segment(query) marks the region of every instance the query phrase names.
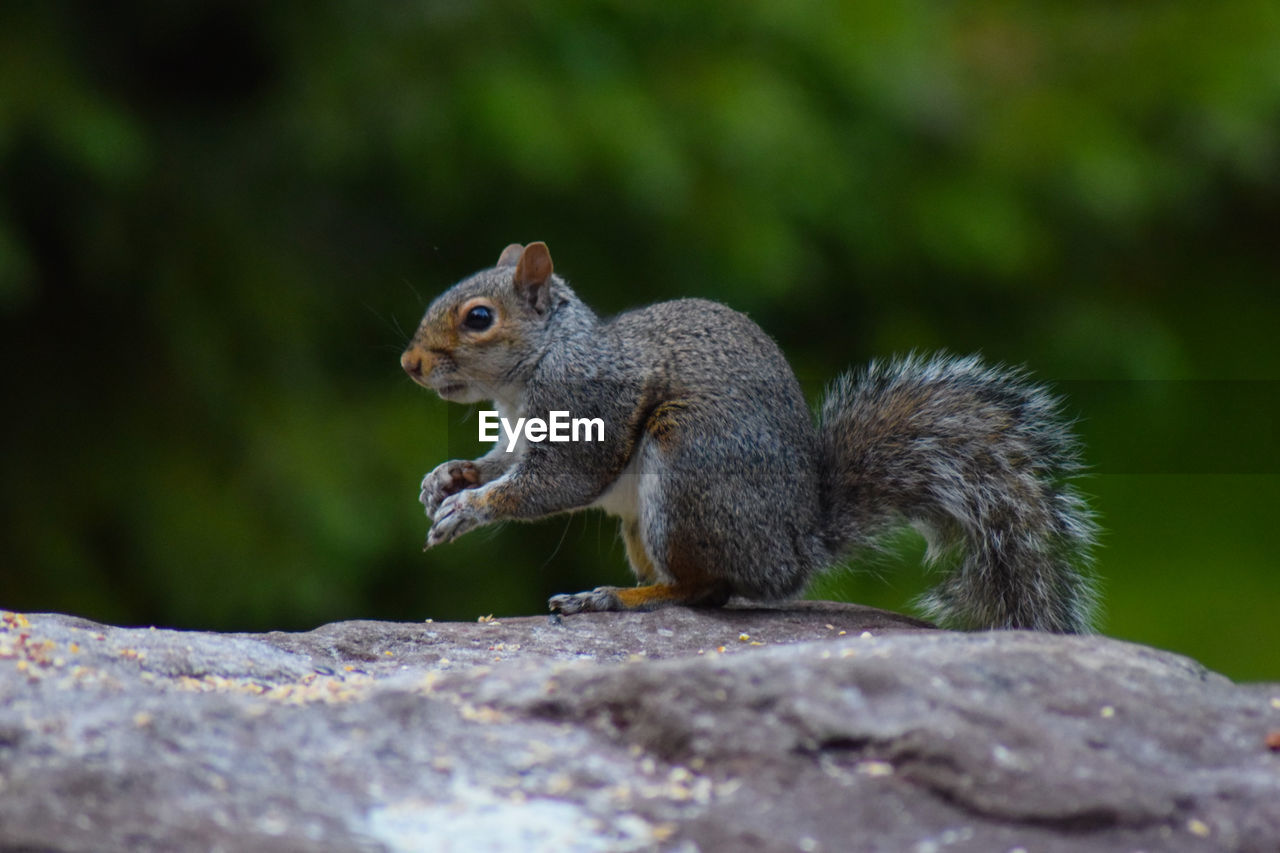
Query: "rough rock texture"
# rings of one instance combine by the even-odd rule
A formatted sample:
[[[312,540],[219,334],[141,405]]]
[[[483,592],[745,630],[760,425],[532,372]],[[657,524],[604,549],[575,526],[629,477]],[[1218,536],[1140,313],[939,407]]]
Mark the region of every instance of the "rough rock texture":
[[[0,620],[0,850],[255,850],[726,850],[885,851],[1280,850],[1280,753],[1267,745],[1280,731],[1280,685],[1239,686],[1181,657],[1100,637],[1061,637],[1019,632],[964,634],[936,631],[910,619],[854,606],[803,603],[786,609],[670,610],[647,614],[584,614],[555,623],[544,616],[474,623],[339,623],[301,634],[231,635],[109,627],[66,616],[4,614]]]

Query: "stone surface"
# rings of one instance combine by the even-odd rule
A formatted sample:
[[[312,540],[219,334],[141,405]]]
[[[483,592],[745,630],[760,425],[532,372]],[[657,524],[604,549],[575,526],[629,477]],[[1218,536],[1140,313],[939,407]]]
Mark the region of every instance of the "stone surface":
[[[1280,685],[1237,685],[1179,656],[1100,637],[1062,637],[1019,632],[963,634],[932,630],[916,621],[857,606],[810,603],[780,609],[670,610],[647,614],[583,614],[555,623],[544,616],[473,623],[339,623],[301,634],[231,635],[108,627],[67,616],[3,614],[0,620],[0,849],[37,851],[255,850],[444,851],[764,850],[1009,851],[1280,850],[1280,753],[1267,745],[1280,727]]]

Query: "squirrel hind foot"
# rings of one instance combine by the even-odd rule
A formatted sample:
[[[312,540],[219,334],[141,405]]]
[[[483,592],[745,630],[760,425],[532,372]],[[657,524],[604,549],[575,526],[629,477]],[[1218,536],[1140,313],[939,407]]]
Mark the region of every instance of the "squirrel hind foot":
[[[729,586],[719,583],[699,585],[677,583],[662,583],[630,588],[603,586],[587,592],[555,595],[548,600],[549,609],[554,613],[568,615],[583,612],[620,611],[648,611],[670,606],[692,606],[719,607],[726,603],[730,596]]]
[[[590,591],[573,594],[560,594],[552,596],[548,601],[549,610],[554,614],[563,615],[570,615],[583,612],[596,612],[622,610],[627,608],[622,607],[616,594],[620,589],[605,586]]]

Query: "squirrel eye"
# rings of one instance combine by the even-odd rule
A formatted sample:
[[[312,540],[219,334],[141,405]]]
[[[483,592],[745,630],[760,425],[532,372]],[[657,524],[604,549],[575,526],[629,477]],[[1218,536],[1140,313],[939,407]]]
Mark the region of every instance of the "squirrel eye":
[[[492,325],[494,318],[494,313],[492,309],[486,306],[475,306],[468,311],[463,321],[463,326],[472,331],[483,331],[487,329]]]

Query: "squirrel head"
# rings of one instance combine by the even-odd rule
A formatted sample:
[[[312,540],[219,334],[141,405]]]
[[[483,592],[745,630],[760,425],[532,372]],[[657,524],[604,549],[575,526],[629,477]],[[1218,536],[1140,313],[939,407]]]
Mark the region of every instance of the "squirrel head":
[[[513,399],[536,365],[546,341],[545,329],[558,300],[552,289],[569,291],[553,273],[552,261],[546,243],[534,242],[525,247],[513,243],[503,250],[496,265],[459,282],[432,302],[400,362],[415,383],[436,392],[445,400],[462,403]]]

